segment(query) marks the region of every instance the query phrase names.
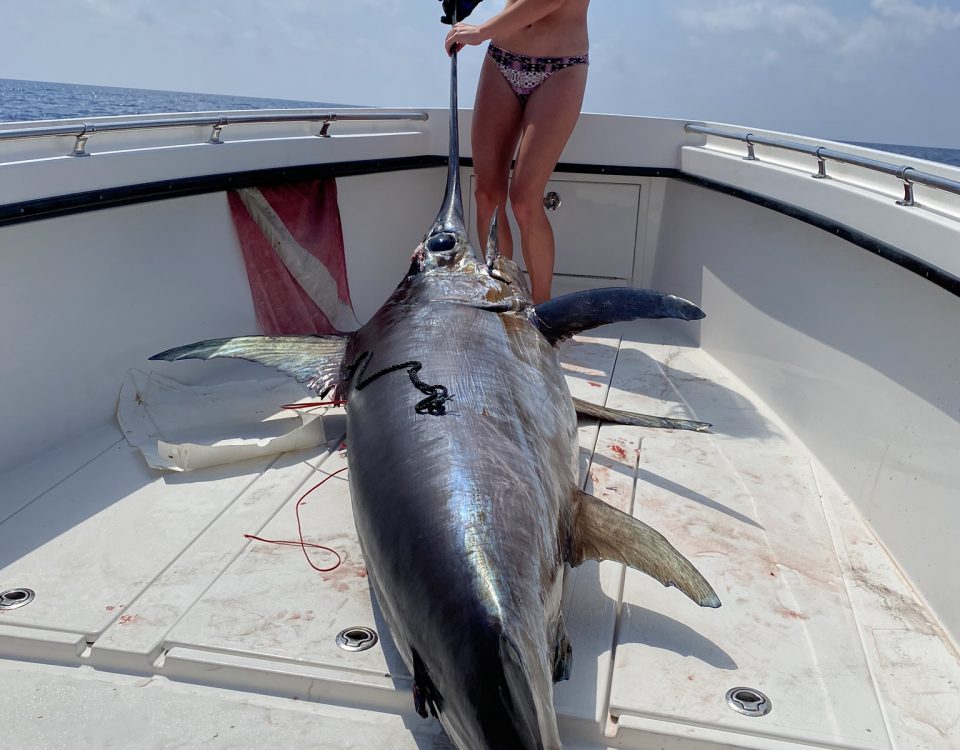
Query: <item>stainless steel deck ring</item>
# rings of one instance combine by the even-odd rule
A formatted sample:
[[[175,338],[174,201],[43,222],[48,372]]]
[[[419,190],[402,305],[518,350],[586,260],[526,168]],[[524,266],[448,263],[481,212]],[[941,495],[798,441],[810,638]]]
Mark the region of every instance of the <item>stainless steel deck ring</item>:
[[[336,637],[336,643],[341,649],[352,652],[357,652],[367,650],[373,647],[378,641],[378,636],[376,632],[370,628],[359,626],[343,629]]]
[[[35,591],[25,588],[16,588],[0,592],[0,610],[10,610],[22,607],[30,603],[35,597]]]
[[[562,204],[562,200],[558,193],[551,191],[544,196],[543,203],[546,210],[551,211],[556,211]]]
[[[772,703],[766,695],[756,689],[747,687],[734,687],[726,693],[726,702],[732,709],[745,716],[758,717],[769,714],[772,709]]]

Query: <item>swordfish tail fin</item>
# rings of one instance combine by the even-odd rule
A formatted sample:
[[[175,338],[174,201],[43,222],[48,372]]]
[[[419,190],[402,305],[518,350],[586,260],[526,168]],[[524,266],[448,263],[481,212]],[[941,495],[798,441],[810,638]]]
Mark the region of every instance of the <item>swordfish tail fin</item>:
[[[573,521],[570,533],[568,561],[574,567],[587,560],[615,560],[647,574],[667,586],[675,586],[700,606],[715,608],[722,605],[715,591],[698,570],[661,534],[646,524],[608,505],[599,499],[577,489],[573,497]]]
[[[673,318],[685,320],[699,320],[706,316],[696,304],[676,296],[653,290],[622,287],[589,290],[561,296],[535,306],[532,318],[535,325],[552,344],[582,331],[606,324],[644,318]]]
[[[206,340],[170,349],[150,357],[151,360],[174,361],[188,359],[236,358],[259,363],[279,370],[294,377],[316,392],[321,392],[339,380],[349,337],[332,335],[291,335],[287,336],[246,336]]]

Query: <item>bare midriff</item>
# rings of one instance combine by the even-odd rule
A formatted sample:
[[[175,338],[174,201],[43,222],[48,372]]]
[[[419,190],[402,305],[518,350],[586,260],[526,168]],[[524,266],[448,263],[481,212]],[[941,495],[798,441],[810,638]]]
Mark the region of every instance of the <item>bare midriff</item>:
[[[566,0],[563,4],[537,21],[509,34],[499,35],[490,40],[493,44],[505,50],[523,55],[556,57],[567,56],[578,56],[587,54],[589,47],[589,40],[587,26],[587,11],[590,0]],[[507,7],[515,4],[519,0],[508,0]]]

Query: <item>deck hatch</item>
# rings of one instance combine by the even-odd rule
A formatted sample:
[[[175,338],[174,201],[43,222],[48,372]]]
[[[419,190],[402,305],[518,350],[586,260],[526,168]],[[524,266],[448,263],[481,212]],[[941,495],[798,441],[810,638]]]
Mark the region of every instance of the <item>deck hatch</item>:
[[[0,610],[10,610],[19,608],[25,606],[35,599],[35,592],[27,588],[16,588],[0,592]]]
[[[336,637],[336,642],[339,647],[344,650],[354,652],[367,650],[375,645],[378,640],[378,636],[375,631],[366,627],[358,626],[342,630]]]
[[[728,691],[725,696],[727,704],[736,712],[748,717],[761,717],[769,714],[772,709],[772,704],[768,697],[756,689],[745,687],[735,687]]]

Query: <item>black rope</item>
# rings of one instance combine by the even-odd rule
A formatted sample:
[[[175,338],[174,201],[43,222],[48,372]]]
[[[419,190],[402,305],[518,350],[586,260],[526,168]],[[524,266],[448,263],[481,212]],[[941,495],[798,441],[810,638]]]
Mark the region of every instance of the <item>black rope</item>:
[[[363,377],[367,367],[373,356],[371,352],[363,352],[354,363],[346,368],[344,378],[347,382],[356,375],[355,387],[358,392],[374,381],[385,375],[402,370],[406,370],[414,387],[426,396],[414,406],[417,414],[429,414],[435,416],[441,416],[445,414],[445,402],[454,398],[443,385],[430,385],[421,380],[418,375],[423,366],[422,362],[413,360],[388,367],[378,371],[369,377]]]

